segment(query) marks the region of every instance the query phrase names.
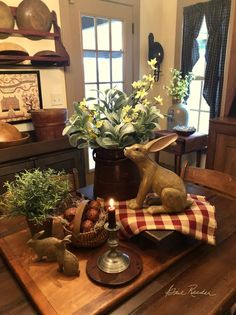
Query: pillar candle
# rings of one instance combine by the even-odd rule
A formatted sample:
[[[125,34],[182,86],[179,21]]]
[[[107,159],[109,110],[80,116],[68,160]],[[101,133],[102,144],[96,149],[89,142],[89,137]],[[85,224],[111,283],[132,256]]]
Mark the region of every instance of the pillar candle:
[[[112,229],[116,227],[116,222],[115,211],[114,200],[112,199],[109,200],[108,215],[108,228]]]

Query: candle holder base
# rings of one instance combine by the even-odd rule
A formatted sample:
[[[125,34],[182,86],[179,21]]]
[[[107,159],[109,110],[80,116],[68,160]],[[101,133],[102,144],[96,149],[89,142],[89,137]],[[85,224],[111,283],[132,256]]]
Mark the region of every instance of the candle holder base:
[[[108,251],[98,258],[97,262],[98,268],[104,272],[111,273],[117,273],[122,272],[128,268],[130,263],[130,259],[128,255],[127,254],[120,251],[121,250],[116,250],[113,254],[113,252],[109,250]]]
[[[104,249],[96,253],[89,259],[87,263],[86,270],[87,274],[91,280],[101,285],[108,286],[112,286],[114,287],[123,285],[132,281],[139,276],[142,270],[142,261],[140,256],[127,247],[119,247],[122,253],[128,256],[130,260],[128,267],[124,271],[116,273],[108,273],[103,271],[99,268],[97,263],[99,259],[104,253]]]

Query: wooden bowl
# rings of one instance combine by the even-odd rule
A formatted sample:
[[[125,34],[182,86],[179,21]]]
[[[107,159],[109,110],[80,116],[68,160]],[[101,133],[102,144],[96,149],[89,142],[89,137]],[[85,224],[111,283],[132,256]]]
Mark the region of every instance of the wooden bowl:
[[[14,27],[14,22],[15,24],[14,18],[11,11],[10,7],[4,3],[5,2],[0,1],[0,28],[13,29]],[[10,36],[10,34],[8,33],[0,33],[0,39],[4,39]]]
[[[21,46],[17,44],[8,42],[2,42],[4,43],[0,43],[0,55],[15,56],[29,56],[28,52]],[[16,60],[18,59],[9,60],[6,56],[6,60],[0,60],[0,64],[14,64],[22,62],[22,60]]]
[[[31,64],[35,66],[51,66],[55,65],[60,66],[62,63],[59,61],[51,60],[45,61],[47,60],[31,60]],[[48,50],[43,50],[45,51],[40,51],[35,54],[34,56],[37,57],[43,57],[52,58],[63,57],[60,54],[54,51]]]
[[[29,133],[21,133],[22,137],[21,138],[17,140],[7,141],[0,141],[0,149],[9,147],[18,145],[26,143],[29,139],[30,137]]]
[[[2,122],[0,122],[0,142],[12,141],[19,140],[22,138],[21,132],[14,126],[8,123]]]
[[[19,5],[17,8],[16,15],[16,22],[19,29],[34,31],[49,32],[51,28],[52,24],[52,16],[50,11],[46,5],[45,3],[40,0],[23,0]],[[29,35],[25,36],[29,38],[32,40],[37,40],[42,38],[43,37],[35,36],[27,36]]]

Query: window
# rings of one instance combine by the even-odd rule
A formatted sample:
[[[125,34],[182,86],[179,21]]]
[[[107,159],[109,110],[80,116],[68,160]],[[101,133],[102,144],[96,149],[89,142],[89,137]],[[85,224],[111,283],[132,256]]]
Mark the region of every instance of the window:
[[[189,125],[194,127],[200,132],[204,133],[208,133],[210,112],[210,109],[208,105],[203,96],[204,77],[205,71],[206,66],[205,55],[206,46],[208,38],[208,33],[205,19],[204,17],[202,24],[197,40],[198,44],[200,57],[199,59],[193,68],[192,72],[194,73],[195,79],[191,82],[190,89],[190,95],[188,100],[189,116]]]
[[[82,16],[82,28],[83,50],[84,79],[85,89],[85,97],[97,96],[97,90],[103,91],[109,88],[114,87],[123,90],[123,53],[124,55],[123,46],[123,25],[122,21],[106,18],[99,18],[88,16]]]

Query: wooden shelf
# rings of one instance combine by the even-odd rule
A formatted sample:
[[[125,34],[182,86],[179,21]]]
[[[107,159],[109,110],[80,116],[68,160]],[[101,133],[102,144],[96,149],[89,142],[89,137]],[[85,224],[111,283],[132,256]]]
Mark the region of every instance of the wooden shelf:
[[[0,63],[2,67],[10,68],[14,67],[35,67],[33,68],[42,67],[55,67],[70,66],[70,59],[68,54],[61,40],[61,32],[60,28],[57,23],[57,17],[55,11],[51,11],[52,18],[53,32],[45,32],[34,30],[16,29],[12,29],[0,28],[0,33],[10,34],[10,36],[24,36],[31,40],[35,40],[28,38],[29,36],[33,38],[37,41],[43,39],[54,40],[55,44],[55,52],[60,56],[33,56],[11,55],[0,55]],[[26,60],[33,61],[38,61],[37,65],[35,64],[20,64],[17,62],[26,61]],[[16,17],[16,7],[10,7],[12,11],[14,18]],[[6,62],[4,65],[4,61]]]

